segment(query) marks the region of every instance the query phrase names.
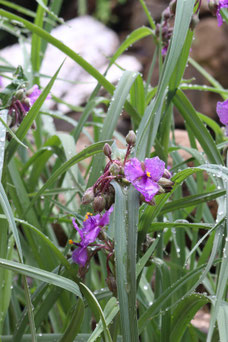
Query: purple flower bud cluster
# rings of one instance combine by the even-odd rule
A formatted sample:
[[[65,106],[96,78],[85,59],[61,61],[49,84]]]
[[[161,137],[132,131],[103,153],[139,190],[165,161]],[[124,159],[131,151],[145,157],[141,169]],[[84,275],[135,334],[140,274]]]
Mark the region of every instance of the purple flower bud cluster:
[[[173,28],[171,25],[171,20],[174,16],[175,14],[176,4],[176,0],[173,0],[168,7],[164,10],[162,14],[163,20],[161,24],[157,24],[156,27],[156,32],[155,32],[158,38],[161,37],[162,42],[163,46],[162,51],[162,56],[165,56],[167,52],[170,40],[173,32]]]
[[[11,119],[10,127],[12,127],[20,124],[27,113],[32,106],[40,95],[41,94],[41,90],[39,90],[38,85],[34,85],[31,89],[27,90],[24,88],[19,89],[15,94],[10,105],[8,114],[11,116],[12,120]]]
[[[159,39],[161,37],[163,47],[161,52],[164,57],[167,53],[170,41],[173,31],[173,20],[175,16],[177,3],[177,0],[172,0],[167,8],[163,11],[162,16],[162,23],[156,25],[156,35]],[[192,19],[190,25],[190,29],[193,30],[199,21],[198,16],[202,0],[196,0],[195,3],[195,14],[193,14]]]

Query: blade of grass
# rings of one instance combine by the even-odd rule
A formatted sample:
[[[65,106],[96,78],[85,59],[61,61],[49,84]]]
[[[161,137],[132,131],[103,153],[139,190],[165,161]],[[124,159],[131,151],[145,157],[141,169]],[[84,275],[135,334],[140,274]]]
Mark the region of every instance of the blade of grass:
[[[72,292],[72,293],[80,298],[82,298],[79,288],[77,284],[71,280],[64,277],[44,270],[28,265],[22,264],[4,259],[0,259],[0,267],[5,268],[18,273],[37,279],[43,282],[46,282],[62,288],[68,291]]]

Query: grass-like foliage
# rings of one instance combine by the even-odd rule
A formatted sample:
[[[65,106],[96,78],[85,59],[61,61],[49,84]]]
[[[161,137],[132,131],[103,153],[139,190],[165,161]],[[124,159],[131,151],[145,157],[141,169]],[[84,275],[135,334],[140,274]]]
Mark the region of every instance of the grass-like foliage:
[[[151,27],[141,27],[132,32],[109,60],[109,69],[127,48],[147,35],[156,46],[148,78],[144,81],[141,74],[125,69],[117,85],[111,84],[106,77],[63,42],[51,35],[52,28],[63,21],[58,17],[62,1],[39,0],[36,13],[5,0],[0,2],[9,10],[0,9],[2,28],[16,35],[22,43],[26,40],[31,44],[30,55],[25,54],[25,60],[30,64],[25,71],[19,65],[16,69],[2,58],[0,64],[1,77],[8,79],[8,86],[0,90],[0,341],[58,341],[153,342],[228,341],[228,311],[227,292],[228,268],[227,139],[223,129],[212,119],[197,111],[186,96],[185,90],[216,92],[222,96],[216,110],[223,125],[228,125],[228,91],[189,56],[195,27],[201,4],[200,0],[173,0],[163,13],[160,25],[155,22],[143,0],[139,0]],[[98,83],[84,107],[80,107],[81,115],[78,121],[45,108],[47,97],[60,102],[51,89],[61,69],[61,64],[44,89],[40,89],[40,70],[48,43],[52,44],[96,79]],[[177,146],[173,115],[176,109],[183,118],[191,147]],[[210,325],[207,333],[196,328],[190,321],[202,307],[210,313]],[[205,77],[209,85],[197,85],[183,78],[188,62]],[[222,18],[228,22],[227,1],[209,1],[210,8],[218,18],[218,24],[222,25]],[[132,128],[126,138],[116,131],[117,123],[124,108],[130,118]],[[55,117],[73,124],[72,132],[66,133],[57,131],[53,122]],[[76,151],[75,145],[85,133],[91,142],[88,146]],[[156,87],[151,86],[155,64],[159,64],[159,80]],[[185,161],[181,153],[183,149],[192,157]],[[217,210],[211,213],[209,203],[212,199]],[[20,13],[31,17],[34,22],[21,18]],[[106,91],[106,97],[101,97],[99,90],[103,87]],[[116,138],[124,148],[117,148]],[[85,2],[80,1],[82,13]],[[10,12],[17,9],[18,16]]]

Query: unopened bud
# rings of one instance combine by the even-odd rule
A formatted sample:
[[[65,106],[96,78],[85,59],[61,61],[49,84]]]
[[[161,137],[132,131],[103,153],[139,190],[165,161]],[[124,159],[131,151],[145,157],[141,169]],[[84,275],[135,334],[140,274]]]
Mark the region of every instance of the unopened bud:
[[[169,5],[170,11],[172,15],[175,15],[176,9],[176,0],[172,0]]]
[[[158,38],[160,34],[160,32],[161,26],[159,23],[156,25],[155,34]]]
[[[24,95],[24,89],[20,89],[16,92],[15,96],[18,100],[22,100]]]
[[[172,187],[174,184],[174,182],[173,182],[169,179],[161,177],[158,182],[159,185],[163,187],[161,188]]]
[[[94,198],[93,204],[93,208],[95,212],[100,212],[104,210],[105,208],[106,202],[104,197],[102,196],[98,196]]]
[[[91,187],[87,189],[84,194],[82,198],[82,204],[86,205],[87,204],[91,203],[94,199],[94,194],[93,187]]]
[[[125,178],[121,178],[122,183],[125,185],[130,185],[131,183]]]
[[[30,108],[31,104],[30,100],[27,96],[24,100],[23,98],[23,104],[24,104],[28,107]]]
[[[161,194],[165,193],[166,192],[164,188],[159,184],[157,185],[159,185],[159,189],[157,193],[158,195]]]
[[[208,3],[208,7],[209,9],[212,14],[213,15],[215,16],[217,12],[219,3],[219,0],[209,0]]]
[[[112,150],[109,144],[107,143],[106,143],[103,148],[103,152],[105,155],[106,156],[110,158],[112,153]]]
[[[143,203],[145,203],[152,206],[155,206],[156,202],[155,204],[155,201],[153,197],[150,202],[146,201],[144,196],[143,196],[141,193],[139,198],[140,200],[140,205]]]
[[[106,278],[106,282],[109,289],[116,297],[117,294],[117,286],[115,277],[111,275],[110,275]]]
[[[129,132],[126,137],[126,141],[128,145],[133,146],[135,145],[136,141],[136,136],[133,130],[129,131]]]
[[[164,20],[168,20],[171,16],[171,14],[169,6],[162,12],[162,15],[164,19]]]
[[[109,169],[109,170],[111,174],[111,175],[116,176],[120,174],[121,167],[117,164],[115,163],[116,162],[112,163]]]
[[[110,208],[113,204],[115,200],[114,194],[111,192],[110,192],[106,194],[105,197],[105,210],[109,210]],[[112,186],[109,187],[112,188]]]
[[[199,22],[199,18],[198,15],[193,15],[190,23],[190,29],[193,31]]]
[[[172,175],[167,168],[166,170],[165,168],[163,175],[164,178],[170,179],[172,176]]]

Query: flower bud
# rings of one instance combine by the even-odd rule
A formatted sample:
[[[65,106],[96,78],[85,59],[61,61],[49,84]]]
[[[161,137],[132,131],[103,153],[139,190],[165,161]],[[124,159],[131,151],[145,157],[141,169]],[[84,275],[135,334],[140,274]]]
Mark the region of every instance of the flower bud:
[[[174,182],[173,182],[169,179],[161,177],[158,182],[159,185],[163,187],[162,188],[172,187],[174,184]]]
[[[199,18],[198,15],[193,15],[191,19],[190,25],[190,29],[193,31],[199,22]]]
[[[93,187],[91,187],[87,189],[84,194],[82,198],[82,204],[86,205],[87,204],[91,203],[94,199],[94,194]]]
[[[108,143],[106,143],[103,148],[103,152],[105,155],[106,156],[109,158],[111,157],[112,151],[111,147],[110,146]]]
[[[136,136],[133,130],[129,131],[129,132],[126,137],[126,141],[128,145],[133,146],[135,145],[136,141]]]
[[[164,178],[170,179],[172,176],[171,171],[170,173],[168,169],[165,169],[163,175]]]
[[[159,189],[157,193],[157,195],[158,195],[162,194],[166,192],[164,188],[159,184],[157,185],[159,185]]]
[[[175,15],[176,9],[176,0],[172,0],[169,5],[170,11],[171,14],[174,15]]]
[[[27,96],[24,100],[23,98],[23,104],[24,104],[28,107],[30,108],[31,107],[31,103],[29,98]]]
[[[93,204],[93,208],[95,212],[100,212],[104,210],[105,208],[106,202],[104,197],[102,196],[98,196],[94,198]]]
[[[108,192],[110,193],[105,194],[105,210],[109,210],[110,208],[113,204],[115,200],[114,194],[111,192],[112,193]],[[112,188],[112,187],[113,186],[109,187]]]
[[[109,289],[116,297],[117,294],[117,286],[115,277],[111,275],[110,275],[106,278],[106,282]]]
[[[124,185],[130,185],[131,184],[126,178],[122,178],[121,180]]]
[[[164,20],[168,20],[171,16],[171,14],[169,6],[162,12],[162,14],[164,18]]]
[[[212,14],[213,15],[215,16],[217,12],[219,3],[219,0],[209,0],[208,3],[208,7],[209,9]]]
[[[120,174],[121,167],[114,162],[115,163],[112,163],[109,169],[109,170],[111,174],[111,175],[116,176]]]
[[[24,89],[20,89],[16,92],[15,96],[18,100],[22,100],[24,95]]]

